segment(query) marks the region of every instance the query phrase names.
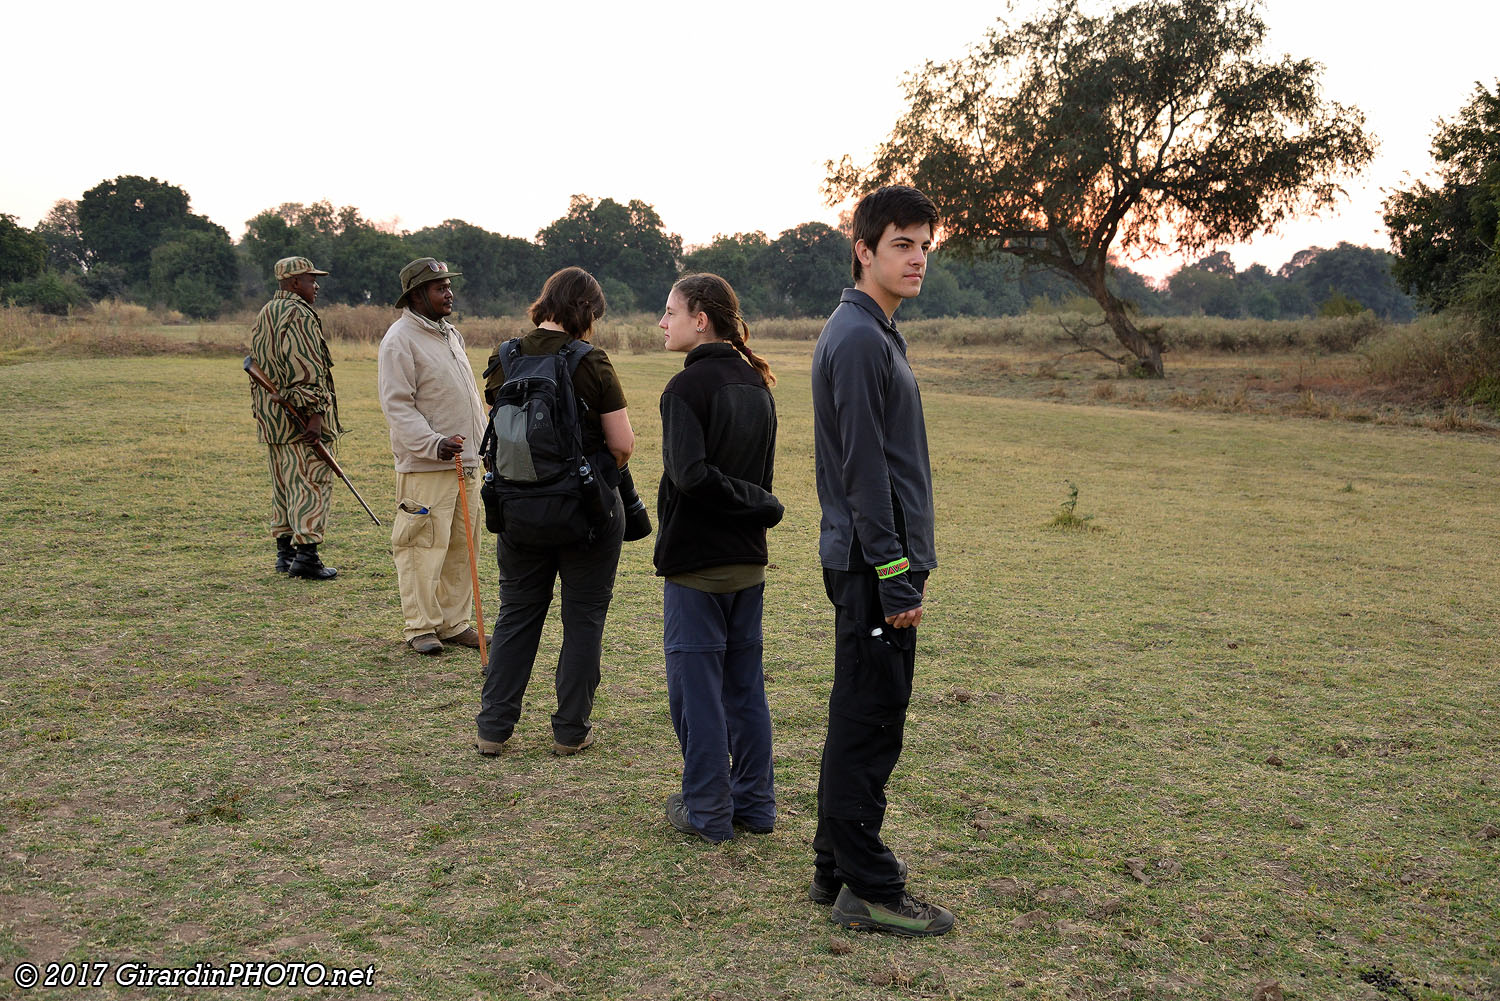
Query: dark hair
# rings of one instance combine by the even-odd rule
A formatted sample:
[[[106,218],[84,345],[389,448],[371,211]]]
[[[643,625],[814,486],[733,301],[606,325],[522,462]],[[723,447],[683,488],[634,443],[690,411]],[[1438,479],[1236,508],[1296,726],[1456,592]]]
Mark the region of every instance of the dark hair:
[[[705,313],[716,337],[727,341],[740,352],[758,373],[768,388],[776,385],[776,379],[765,359],[759,356],[748,347],[749,328],[740,311],[738,298],[727,280],[713,273],[699,273],[682,276],[672,288],[683,297],[690,313]]]
[[[876,250],[880,239],[888,226],[894,224],[898,229],[926,222],[935,232],[939,217],[935,206],[925,194],[909,186],[892,185],[879,188],[862,198],[854,210],[851,228],[851,240],[852,276],[857,283],[862,277],[862,266],[854,246],[862,240],[873,254]]]
[[[557,323],[573,338],[583,337],[606,312],[606,300],[600,284],[590,273],[578,267],[566,267],[554,273],[546,280],[539,296],[529,307],[529,318],[535,326],[547,321]]]

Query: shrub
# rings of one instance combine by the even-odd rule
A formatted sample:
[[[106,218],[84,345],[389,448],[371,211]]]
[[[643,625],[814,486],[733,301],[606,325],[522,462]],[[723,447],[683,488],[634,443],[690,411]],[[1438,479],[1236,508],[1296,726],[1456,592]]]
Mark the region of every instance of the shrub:
[[[1371,310],[1362,310],[1354,314],[1336,315],[1326,323],[1317,324],[1314,341],[1320,348],[1330,352],[1346,352],[1354,350],[1361,342],[1380,332],[1383,326]]]
[[[89,300],[86,295],[76,284],[54,272],[47,271],[28,281],[16,282],[4,287],[3,298],[14,305],[28,307],[50,315],[66,315]]]
[[[325,337],[330,340],[340,340],[367,343],[377,343],[400,313],[388,306],[366,305],[353,306],[338,304],[317,308]],[[466,329],[465,339],[472,344],[472,338]]]
[[[207,279],[199,275],[180,275],[172,282],[170,300],[172,305],[183,314],[194,319],[205,319],[217,316],[223,306],[223,300],[218,292]]]
[[[1469,318],[1451,311],[1441,315],[1426,317],[1410,325],[1392,327],[1364,347],[1363,352],[1372,379],[1389,384],[1436,384],[1446,397],[1459,397],[1484,384],[1485,379],[1495,376],[1496,359],[1494,350]]]
[[[1318,312],[1319,317],[1335,317],[1354,316],[1364,311],[1365,307],[1357,301],[1346,295],[1341,291],[1335,291],[1332,296],[1320,304]]]
[[[120,266],[96,262],[88,270],[79,276],[78,283],[90,299],[97,301],[108,299],[124,299],[128,290],[126,271]]]

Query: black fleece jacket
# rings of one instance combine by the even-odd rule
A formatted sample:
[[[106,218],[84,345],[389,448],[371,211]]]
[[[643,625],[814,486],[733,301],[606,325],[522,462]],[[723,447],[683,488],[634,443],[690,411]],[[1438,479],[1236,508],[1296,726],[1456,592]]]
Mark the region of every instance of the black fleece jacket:
[[[656,573],[663,577],[727,564],[767,564],[766,529],[782,520],[783,506],[771,492],[776,430],[775,402],[759,375],[729,342],[713,341],[694,348],[686,357],[683,370],[669,381],[661,397],[663,474],[658,491],[658,529],[654,555]]]

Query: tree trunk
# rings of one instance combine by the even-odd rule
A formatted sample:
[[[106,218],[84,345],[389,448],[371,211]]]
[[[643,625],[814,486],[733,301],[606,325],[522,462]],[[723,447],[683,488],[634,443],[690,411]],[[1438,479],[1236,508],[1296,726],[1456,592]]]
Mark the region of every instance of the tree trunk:
[[[1099,304],[1104,312],[1106,321],[1120,343],[1137,358],[1137,369],[1143,375],[1150,378],[1163,378],[1164,372],[1161,338],[1155,330],[1142,331],[1135,326],[1127,311],[1125,303],[1113,294],[1106,285],[1102,274],[1087,272],[1075,276]]]

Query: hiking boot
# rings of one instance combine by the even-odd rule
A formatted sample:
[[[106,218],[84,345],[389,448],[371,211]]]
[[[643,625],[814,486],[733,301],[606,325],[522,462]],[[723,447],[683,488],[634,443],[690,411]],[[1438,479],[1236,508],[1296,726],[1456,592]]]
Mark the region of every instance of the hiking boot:
[[[481,737],[476,738],[475,746],[478,754],[488,757],[494,757],[499,755],[502,751],[505,744],[505,740],[497,741],[488,740]]]
[[[292,537],[288,535],[276,537],[277,553],[275,568],[276,573],[288,573],[294,556],[294,548],[292,542]]]
[[[705,843],[713,845],[721,842],[709,837],[693,825],[689,816],[682,793],[678,792],[670,795],[667,799],[665,805],[666,816],[671,826],[680,832],[695,836]]]
[[[575,745],[570,745],[555,741],[551,752],[557,756],[570,756],[578,754],[592,746],[596,742],[592,729],[581,742]]]
[[[424,633],[406,640],[408,646],[420,654],[432,656],[442,653],[443,645],[435,633]]]
[[[846,885],[840,890],[830,913],[830,921],[852,930],[867,931],[881,931],[908,937],[942,936],[952,928],[954,917],[952,912],[940,906],[923,902],[904,892],[898,901],[888,904],[879,904],[866,901],[856,896]]]
[[[479,635],[474,627],[470,626],[455,635],[440,638],[442,643],[455,645],[478,650],[480,646]]]
[[[331,580],[337,575],[337,569],[325,566],[321,561],[317,553],[318,543],[308,543],[295,545],[295,553],[288,568],[289,576],[310,580]]]
[[[827,881],[816,871],[808,889],[808,897],[812,902],[825,906],[831,906],[835,901],[843,885],[841,878]],[[903,860],[897,858],[898,873],[903,882],[908,878],[908,867]]]

